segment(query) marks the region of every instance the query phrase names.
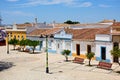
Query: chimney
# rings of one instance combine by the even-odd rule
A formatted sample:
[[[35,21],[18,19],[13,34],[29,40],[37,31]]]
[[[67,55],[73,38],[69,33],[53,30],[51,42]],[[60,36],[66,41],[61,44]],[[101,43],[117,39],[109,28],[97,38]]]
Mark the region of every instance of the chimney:
[[[116,22],[115,18],[113,21],[113,24],[117,23]]]
[[[53,28],[55,27],[55,22],[54,20],[52,24]]]
[[[17,26],[15,22],[13,25],[13,30],[17,30]]]
[[[46,22],[43,23],[46,25]]]
[[[37,18],[35,18],[35,24],[37,24]]]

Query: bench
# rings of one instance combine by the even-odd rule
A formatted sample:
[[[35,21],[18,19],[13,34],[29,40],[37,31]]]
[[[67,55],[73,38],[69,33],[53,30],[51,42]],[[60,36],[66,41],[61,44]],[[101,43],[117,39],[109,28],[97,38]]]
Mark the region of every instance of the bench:
[[[75,63],[83,63],[84,61],[84,59],[83,58],[75,57],[73,61]]]
[[[102,62],[100,61],[98,65],[97,66],[98,68],[111,69],[112,65],[112,63]]]

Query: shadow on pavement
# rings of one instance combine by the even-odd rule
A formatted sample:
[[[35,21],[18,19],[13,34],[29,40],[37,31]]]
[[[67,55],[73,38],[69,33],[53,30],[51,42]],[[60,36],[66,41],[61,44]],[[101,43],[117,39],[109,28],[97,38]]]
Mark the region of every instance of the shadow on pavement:
[[[120,71],[116,71],[116,73],[120,74]]]
[[[3,70],[11,68],[13,65],[13,63],[12,62],[8,62],[0,61],[0,71],[4,71]]]

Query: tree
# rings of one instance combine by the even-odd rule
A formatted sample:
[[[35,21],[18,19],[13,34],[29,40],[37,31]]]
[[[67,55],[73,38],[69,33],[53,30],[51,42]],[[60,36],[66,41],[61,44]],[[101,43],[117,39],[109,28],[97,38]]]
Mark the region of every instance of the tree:
[[[13,46],[14,51],[17,44],[18,44],[19,40],[18,41],[15,37],[13,40],[12,38],[9,42],[9,44],[12,44]]]
[[[34,54],[34,51],[36,47],[36,46],[40,44],[40,42],[38,41],[33,40],[32,42],[32,40],[28,40],[28,44],[31,48]]]
[[[68,20],[65,22],[63,23],[70,24],[79,24],[79,22],[75,21]]]
[[[120,55],[120,49],[118,47],[114,47],[113,50],[110,51],[111,55],[115,56],[113,57],[118,57],[119,59]],[[119,60],[118,63],[120,66]]]
[[[27,40],[21,39],[23,40],[19,41],[19,45],[20,45],[23,51],[24,51],[25,46],[28,44],[28,40],[26,39]]]
[[[91,64],[91,59],[94,57],[95,53],[93,52],[89,53],[87,53],[86,56],[89,61],[89,67]]]
[[[23,24],[30,24],[30,22],[26,22]]]
[[[63,50],[62,53],[62,55],[64,55],[66,59],[67,62],[68,60],[68,54],[69,56],[71,51],[69,50]]]

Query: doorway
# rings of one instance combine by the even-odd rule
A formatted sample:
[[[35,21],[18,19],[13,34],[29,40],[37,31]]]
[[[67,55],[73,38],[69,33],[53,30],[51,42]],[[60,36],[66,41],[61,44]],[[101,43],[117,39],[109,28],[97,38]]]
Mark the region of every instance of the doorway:
[[[101,47],[101,58],[102,60],[106,60],[106,47]]]
[[[91,53],[91,45],[87,45],[87,53]]]
[[[80,55],[80,44],[76,44],[76,51],[77,55]]]

